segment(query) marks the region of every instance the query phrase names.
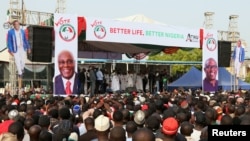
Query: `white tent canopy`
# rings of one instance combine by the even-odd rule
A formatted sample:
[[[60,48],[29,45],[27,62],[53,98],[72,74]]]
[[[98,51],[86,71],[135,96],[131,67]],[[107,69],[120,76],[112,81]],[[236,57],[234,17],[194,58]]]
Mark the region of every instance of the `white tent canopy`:
[[[122,21],[135,22],[144,23],[155,24],[162,25],[166,25],[166,24],[159,22],[145,16],[146,15],[141,14],[137,14],[135,15],[129,16],[122,18],[120,18],[116,19]],[[138,59],[134,58],[128,58],[124,53],[122,56],[122,60],[132,61],[136,61]],[[147,56],[141,60],[139,61],[144,61],[148,60],[149,56]]]
[[[136,15],[129,16],[127,17],[115,19],[121,21],[138,22],[141,23],[158,24],[161,25],[166,25],[166,24],[159,22],[149,18],[144,15],[140,14],[136,14]]]

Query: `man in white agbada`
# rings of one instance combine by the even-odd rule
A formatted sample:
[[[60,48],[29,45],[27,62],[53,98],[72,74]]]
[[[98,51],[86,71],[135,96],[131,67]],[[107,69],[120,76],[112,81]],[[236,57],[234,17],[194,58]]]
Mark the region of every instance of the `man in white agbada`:
[[[109,73],[105,73],[104,75],[107,86],[108,90],[110,88],[111,76]]]
[[[121,84],[121,90],[126,90],[127,82],[127,75],[126,74],[122,74],[120,78]]]
[[[127,87],[134,87],[133,74],[129,72],[127,76]]]
[[[112,75],[111,82],[112,80],[111,84],[111,88],[113,92],[116,92],[120,90],[120,81],[118,76],[116,72],[115,71]]]
[[[142,78],[143,80],[142,74],[138,73],[140,74],[137,74],[136,79],[136,87],[137,91],[142,91],[143,90],[142,83]]]

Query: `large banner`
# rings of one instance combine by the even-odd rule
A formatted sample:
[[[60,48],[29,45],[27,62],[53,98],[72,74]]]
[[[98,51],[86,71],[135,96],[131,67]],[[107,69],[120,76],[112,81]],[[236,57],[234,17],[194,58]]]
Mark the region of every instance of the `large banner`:
[[[54,13],[54,19],[55,41],[55,71],[54,76],[55,74],[54,81],[54,95],[67,96],[75,94],[77,94],[78,88],[77,66],[78,50],[78,37],[77,33],[78,29],[77,28],[78,26],[77,15],[72,15]]]
[[[133,22],[129,22],[114,20],[103,19],[97,18],[85,17],[86,23],[86,41],[92,41],[115,42],[123,43],[142,44],[151,44],[165,46],[190,47],[188,48],[200,48],[199,40],[200,42],[199,35],[199,28],[195,29],[192,29],[174,26],[166,25],[158,25],[142,23]]]
[[[203,91],[206,92],[216,92],[218,89],[218,49],[218,44],[217,31],[215,30],[210,30],[204,29],[203,42],[203,59],[202,63],[203,69]]]

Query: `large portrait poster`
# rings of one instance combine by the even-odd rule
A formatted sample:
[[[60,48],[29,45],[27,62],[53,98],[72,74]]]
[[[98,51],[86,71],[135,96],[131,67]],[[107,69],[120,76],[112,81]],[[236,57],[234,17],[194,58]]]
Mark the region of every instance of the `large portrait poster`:
[[[218,89],[218,49],[218,44],[217,31],[215,30],[209,30],[205,29],[204,31],[203,40],[203,53],[202,70],[203,70],[202,77],[202,86],[204,92],[216,92]]]
[[[54,20],[55,42],[55,61],[54,66],[55,64],[54,81],[54,95],[66,96],[73,95],[77,94],[78,87],[77,86],[78,80],[77,73],[78,43],[77,28],[78,26],[77,15],[72,15],[55,13],[54,16]]]

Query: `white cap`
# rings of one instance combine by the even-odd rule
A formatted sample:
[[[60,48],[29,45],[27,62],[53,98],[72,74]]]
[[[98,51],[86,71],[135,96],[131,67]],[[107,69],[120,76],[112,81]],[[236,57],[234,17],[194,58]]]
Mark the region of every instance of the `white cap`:
[[[28,100],[27,102],[27,106],[28,105],[32,104],[31,100]]]
[[[135,102],[134,100],[134,105],[140,105],[140,101],[136,100]]]
[[[98,131],[107,131],[110,127],[110,122],[109,118],[103,115],[99,115],[95,120],[95,129]]]
[[[12,102],[11,106],[12,105],[14,106],[18,105],[17,102]]]
[[[134,119],[135,123],[139,125],[143,124],[145,121],[145,114],[142,110],[138,110],[135,114]]]
[[[13,119],[20,114],[19,113],[18,111],[14,109],[15,110],[11,110],[8,114],[9,119]]]
[[[140,95],[139,99],[141,103],[144,103],[146,100],[146,98],[141,96]]]
[[[68,138],[69,141],[78,141],[78,137],[77,133],[73,132],[72,132]]]
[[[23,101],[19,104],[22,105],[27,103]]]

